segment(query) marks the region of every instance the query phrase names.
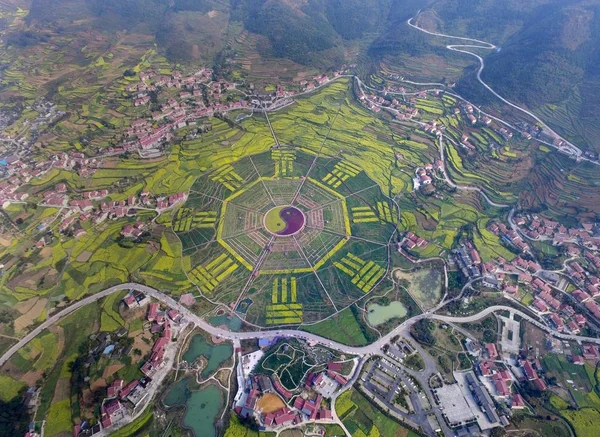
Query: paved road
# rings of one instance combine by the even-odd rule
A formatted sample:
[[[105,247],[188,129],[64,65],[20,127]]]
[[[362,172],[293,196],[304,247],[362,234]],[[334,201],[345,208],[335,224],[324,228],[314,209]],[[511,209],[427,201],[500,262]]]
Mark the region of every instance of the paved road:
[[[469,42],[476,44],[452,45],[447,45],[446,48],[453,51],[467,54],[476,58],[480,64],[477,74],[477,79],[484,87],[505,104],[526,114],[532,118],[555,137],[560,139],[569,146],[569,150],[577,157],[582,157],[583,153],[578,147],[562,137],[548,126],[537,116],[533,113],[509,101],[500,95],[481,78],[481,74],[485,67],[485,63],[483,58],[475,53],[464,49],[474,49],[493,50],[497,48],[494,44],[484,41],[471,38],[461,37],[428,31],[412,23],[416,16],[406,21],[408,25],[420,31],[434,36]]]
[[[590,342],[600,344],[600,339],[560,333],[554,330],[525,314],[513,308],[505,306],[492,306],[475,315],[462,317],[456,317],[433,314],[434,309],[416,316],[404,322],[388,334],[371,344],[363,347],[352,347],[322,337],[315,334],[293,329],[285,329],[265,331],[241,332],[234,332],[213,326],[170,297],[155,289],[144,285],[133,283],[123,283],[109,288],[96,294],[83,299],[53,315],[23,338],[0,357],[0,367],[6,363],[15,353],[43,331],[78,309],[114,293],[123,290],[136,289],[146,294],[183,314],[190,322],[195,323],[198,327],[212,335],[234,341],[261,338],[273,338],[283,336],[294,337],[316,342],[342,352],[363,356],[379,354],[383,345],[389,342],[390,338],[400,333],[419,320],[426,318],[430,318],[447,322],[461,323],[476,321],[496,311],[503,311],[507,310],[519,315],[545,331],[561,339]]]

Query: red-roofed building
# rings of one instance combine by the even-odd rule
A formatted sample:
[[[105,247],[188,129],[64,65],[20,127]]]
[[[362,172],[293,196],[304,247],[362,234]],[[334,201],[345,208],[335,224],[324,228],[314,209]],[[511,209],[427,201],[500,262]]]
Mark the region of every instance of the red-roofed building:
[[[533,303],[532,305],[539,311],[541,312],[545,312],[548,311],[548,308],[546,304],[541,300],[537,298],[536,298]]]
[[[596,360],[600,358],[599,349],[597,345],[589,344],[584,344],[582,350],[583,348],[583,354],[582,352],[583,357],[587,360]]]
[[[587,321],[586,320],[584,316],[580,314],[575,314],[573,318],[574,318],[574,321],[581,327],[585,325]]]
[[[112,425],[112,422],[110,416],[105,416],[101,421],[102,428],[107,428]]]
[[[122,406],[122,405],[119,401],[115,400],[104,405],[104,413],[110,416],[113,416],[121,410]]]
[[[124,383],[124,379],[117,379],[108,387],[107,391],[107,395],[109,398],[113,398],[117,396],[119,392],[123,387]]]
[[[574,334],[576,334],[580,333],[580,328],[578,324],[573,320],[570,320],[567,325],[570,332]]]
[[[573,364],[578,365],[584,365],[585,363],[585,361],[583,357],[578,355],[572,354],[571,357]]]
[[[498,397],[502,397],[504,398],[510,395],[510,391],[506,382],[499,374],[495,374],[493,377],[494,384],[496,391],[496,396]]]
[[[571,294],[577,301],[581,303],[591,299],[591,296],[583,291],[579,290],[574,290]]]
[[[295,406],[293,407],[299,410],[302,410],[305,403],[305,399],[299,396],[295,399],[293,406]]]
[[[494,362],[489,360],[483,360],[479,362],[479,369],[483,377],[484,376],[491,376],[493,367],[494,367]]]
[[[179,312],[173,309],[168,310],[168,314],[169,318],[177,323],[181,320],[182,316]]]
[[[128,308],[131,308],[136,302],[135,298],[133,294],[128,294],[124,299],[124,301]]]
[[[525,408],[525,404],[524,400],[520,394],[517,393],[512,395],[511,402],[511,408],[514,409],[521,409]]]
[[[535,388],[540,391],[545,391],[547,388],[545,382],[539,378],[537,378],[533,380],[533,383]]]
[[[554,313],[549,314],[549,318],[553,326],[554,326],[556,330],[561,331],[564,329],[564,323],[560,317],[556,314]]]
[[[538,378],[537,372],[535,370],[529,362],[529,361],[525,360],[520,362],[523,368],[524,373],[528,380],[534,380]]]
[[[498,355],[497,349],[494,343],[489,343],[485,345],[488,355],[490,359],[495,359],[499,356]]]
[[[152,322],[153,321],[155,320],[158,313],[159,305],[158,303],[151,303],[149,306],[148,314],[147,316],[147,320]]]
[[[593,315],[596,319],[600,320],[600,309],[595,301],[588,301],[584,303],[584,305]]]
[[[329,410],[325,409],[321,409],[318,411],[318,415],[317,415],[319,420],[332,420],[332,412]]]
[[[133,381],[126,385],[121,391],[119,395],[119,399],[124,399],[139,385],[139,381],[137,380],[133,380]]]
[[[341,373],[342,369],[342,363],[340,362],[329,362],[327,368],[329,370],[337,373]]]
[[[342,386],[344,386],[347,382],[347,380],[345,378],[338,374],[334,372],[328,371],[328,376],[335,380],[336,382]]]
[[[295,413],[294,412],[290,412],[285,414],[275,417],[275,424],[279,426],[282,425],[286,424],[290,422],[293,422],[296,417]]]
[[[157,352],[165,348],[168,343],[169,343],[169,339],[164,337],[162,337],[157,340],[156,341],[154,345],[153,344],[152,352]]]

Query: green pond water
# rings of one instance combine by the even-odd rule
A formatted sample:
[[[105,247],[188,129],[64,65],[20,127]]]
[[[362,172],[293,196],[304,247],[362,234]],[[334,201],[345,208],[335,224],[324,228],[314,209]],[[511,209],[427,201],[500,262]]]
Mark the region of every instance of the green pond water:
[[[385,306],[377,304],[369,304],[367,307],[368,314],[367,315],[367,319],[370,325],[377,326],[386,322],[391,319],[396,317],[400,318],[406,316],[407,312],[405,305],[398,301],[393,301],[389,305]]]
[[[214,424],[221,411],[222,403],[222,392],[216,387],[211,385],[199,390],[191,391],[186,378],[173,385],[167,394],[164,400],[164,404],[169,407],[186,405],[186,412],[182,424],[186,427],[192,429],[196,437],[216,437],[216,430]]]
[[[200,356],[204,356],[208,362],[206,366],[201,373],[201,377],[206,377],[210,375],[218,369],[220,365],[231,357],[233,352],[232,345],[228,342],[215,345],[211,344],[201,335],[198,334],[193,337],[187,350],[184,354],[182,358],[189,363],[191,363],[198,359]]]
[[[242,321],[238,317],[234,316],[230,318],[226,315],[221,315],[219,316],[214,316],[209,319],[209,323],[214,326],[218,326],[225,325],[232,331],[238,331],[242,325]]]

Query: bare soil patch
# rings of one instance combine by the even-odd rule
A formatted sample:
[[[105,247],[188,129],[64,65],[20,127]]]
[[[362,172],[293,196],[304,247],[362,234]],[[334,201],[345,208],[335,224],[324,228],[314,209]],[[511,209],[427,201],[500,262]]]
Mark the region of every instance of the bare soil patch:
[[[42,377],[42,372],[30,371],[29,371],[20,378],[20,380],[29,386],[34,386],[38,380]]]
[[[107,387],[107,383],[105,379],[104,378],[100,378],[96,380],[90,385],[90,390],[93,392],[103,388]]]
[[[50,267],[46,267],[38,270],[31,274],[27,274],[18,276],[14,279],[9,282],[9,288],[14,289],[17,287],[22,287],[31,289],[35,289],[40,280],[45,276],[50,273],[50,271],[55,269]]]
[[[107,379],[124,367],[124,365],[122,364],[115,364],[113,365],[107,366],[104,370],[102,377],[105,379]]]
[[[5,247],[11,246],[10,245],[12,241],[12,237],[8,235],[0,235],[0,245],[1,245]]]
[[[140,361],[151,349],[152,343],[149,344],[144,341],[143,338],[149,338],[149,336],[144,334],[139,335],[134,337],[133,349],[138,349],[141,351],[141,355],[132,354],[132,361],[135,363]]]
[[[267,414],[278,410],[285,407],[285,403],[283,401],[280,397],[273,393],[267,393],[260,398],[257,403],[258,408],[264,413]]]
[[[76,259],[76,261],[81,262],[86,262],[90,259],[93,254],[92,252],[88,251],[83,251]]]
[[[44,247],[40,252],[40,256],[44,258],[45,258],[49,256],[52,254],[52,248],[50,247]]]
[[[534,325],[530,323],[525,323],[526,328],[525,333],[523,337],[523,348],[533,348],[533,354],[537,356],[542,356],[549,351],[546,346],[546,333]]]
[[[16,309],[23,313],[14,321],[14,326],[16,333],[20,332],[27,327],[34,323],[36,319],[40,317],[47,304],[47,299],[41,298],[34,298],[17,304],[21,307]],[[25,309],[26,305],[20,305],[25,303],[29,304],[29,308],[24,312],[20,310]]]

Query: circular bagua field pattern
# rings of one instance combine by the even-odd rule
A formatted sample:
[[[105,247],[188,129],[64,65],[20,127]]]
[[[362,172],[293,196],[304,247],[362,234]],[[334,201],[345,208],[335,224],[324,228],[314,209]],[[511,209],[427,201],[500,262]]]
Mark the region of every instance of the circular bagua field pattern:
[[[396,228],[398,211],[381,190],[358,165],[337,158],[316,156],[293,148],[282,147],[263,154],[245,157],[236,162],[224,165],[200,177],[192,187],[186,204],[176,213],[172,224],[183,244],[184,265],[188,265],[187,275],[209,299],[235,308],[239,316],[256,325],[263,326],[296,325],[321,320],[357,301],[377,287],[389,287],[388,263],[391,238]]]

